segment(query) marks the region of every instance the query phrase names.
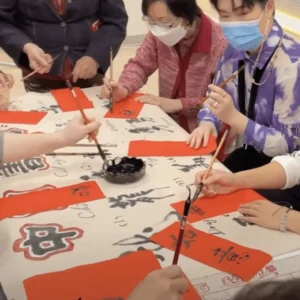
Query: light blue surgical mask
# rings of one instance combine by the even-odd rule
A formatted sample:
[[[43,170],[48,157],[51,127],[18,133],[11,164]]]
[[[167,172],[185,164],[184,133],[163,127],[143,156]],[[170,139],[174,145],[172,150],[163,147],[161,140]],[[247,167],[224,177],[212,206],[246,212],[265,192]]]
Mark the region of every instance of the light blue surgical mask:
[[[236,22],[220,22],[221,27],[224,34],[230,44],[237,49],[244,51],[248,51],[257,49],[261,44],[263,42],[264,36],[260,31],[259,27],[259,23],[262,16],[257,20],[252,21]],[[267,23],[266,29],[267,31],[268,25]]]

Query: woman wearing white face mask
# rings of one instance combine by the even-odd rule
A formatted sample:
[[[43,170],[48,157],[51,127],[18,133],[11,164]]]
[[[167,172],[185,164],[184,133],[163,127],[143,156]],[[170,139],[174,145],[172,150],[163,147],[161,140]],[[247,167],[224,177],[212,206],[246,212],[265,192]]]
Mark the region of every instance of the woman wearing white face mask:
[[[207,102],[207,107],[201,110],[198,115],[200,125],[191,135],[189,142],[192,147],[199,147],[211,132],[217,135],[228,125],[231,129],[225,147],[224,163],[231,171],[236,172],[255,168],[269,163],[275,156],[287,154],[299,149],[300,127],[300,45],[284,33],[282,28],[274,18],[275,8],[274,0],[210,0],[218,12],[222,29],[230,45],[227,48],[221,60],[213,85],[209,86],[210,92],[210,98]],[[240,74],[223,89],[216,87],[223,81],[242,66],[246,67]]]
[[[201,98],[205,96],[208,85],[211,81],[220,59],[227,44],[219,26],[207,17],[198,6],[195,0],[142,0],[143,19],[149,24],[150,30],[134,58],[129,60],[122,73],[119,82],[110,82],[106,80],[101,92],[102,98],[108,98],[111,88],[113,89],[114,100],[119,101],[143,87],[149,78],[158,68],[159,74],[159,96],[147,95],[140,97],[138,101],[158,106],[173,117],[183,128],[190,132],[197,127],[197,111],[195,107]]]

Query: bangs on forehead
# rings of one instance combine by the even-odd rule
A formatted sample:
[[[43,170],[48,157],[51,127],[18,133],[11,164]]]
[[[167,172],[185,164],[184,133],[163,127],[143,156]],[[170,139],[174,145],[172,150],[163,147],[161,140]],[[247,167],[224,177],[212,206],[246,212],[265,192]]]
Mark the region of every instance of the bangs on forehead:
[[[245,8],[245,7],[249,8],[253,8],[255,1],[256,0],[243,0],[241,1],[241,5],[237,4],[238,0],[231,0],[232,5],[232,9],[234,9],[238,7],[240,7]],[[219,1],[223,1],[221,0],[210,0],[211,4],[213,4],[216,9],[218,10],[220,8],[218,7]]]

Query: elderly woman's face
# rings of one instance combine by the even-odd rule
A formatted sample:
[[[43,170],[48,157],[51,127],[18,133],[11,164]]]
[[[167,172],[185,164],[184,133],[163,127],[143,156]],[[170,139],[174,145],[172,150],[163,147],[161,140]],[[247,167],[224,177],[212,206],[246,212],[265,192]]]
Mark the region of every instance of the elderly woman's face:
[[[181,19],[173,15],[168,8],[168,7],[164,1],[155,1],[150,5],[148,9],[147,20],[150,25],[157,25],[164,28],[170,28],[178,26],[181,21]]]

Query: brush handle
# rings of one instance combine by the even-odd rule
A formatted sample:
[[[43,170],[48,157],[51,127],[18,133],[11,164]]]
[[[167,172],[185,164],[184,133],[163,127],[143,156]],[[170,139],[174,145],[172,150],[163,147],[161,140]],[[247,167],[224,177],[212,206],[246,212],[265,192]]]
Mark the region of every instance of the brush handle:
[[[174,255],[172,264],[175,265],[177,265],[179,257],[181,247],[184,234],[184,229],[180,229],[177,242],[176,247],[176,249]]]

